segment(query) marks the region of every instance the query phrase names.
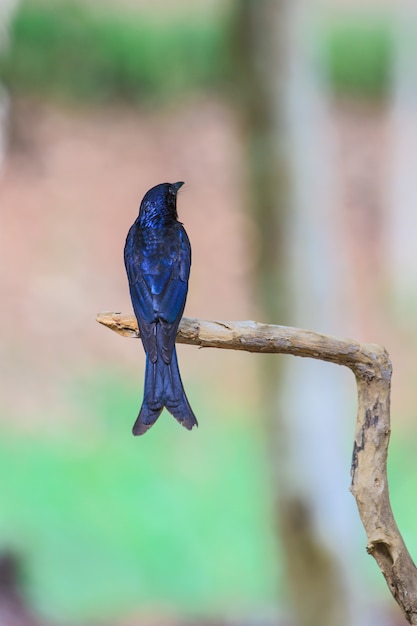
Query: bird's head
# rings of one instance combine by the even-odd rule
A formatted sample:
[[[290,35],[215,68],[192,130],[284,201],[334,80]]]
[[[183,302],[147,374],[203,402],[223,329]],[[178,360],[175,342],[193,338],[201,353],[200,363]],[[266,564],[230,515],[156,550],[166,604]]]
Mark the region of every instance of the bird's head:
[[[145,195],[141,202],[139,214],[139,222],[141,227],[155,227],[169,223],[178,219],[177,210],[176,206],[177,198],[177,192],[184,183],[182,182],[174,183],[162,183],[150,189]]]

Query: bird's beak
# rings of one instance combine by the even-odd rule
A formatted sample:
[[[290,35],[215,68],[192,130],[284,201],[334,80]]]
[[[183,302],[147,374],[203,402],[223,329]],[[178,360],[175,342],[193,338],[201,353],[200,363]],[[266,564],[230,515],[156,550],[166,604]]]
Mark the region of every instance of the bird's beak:
[[[184,182],[180,182],[182,181],[174,183],[170,186],[175,190],[176,193],[184,184]]]

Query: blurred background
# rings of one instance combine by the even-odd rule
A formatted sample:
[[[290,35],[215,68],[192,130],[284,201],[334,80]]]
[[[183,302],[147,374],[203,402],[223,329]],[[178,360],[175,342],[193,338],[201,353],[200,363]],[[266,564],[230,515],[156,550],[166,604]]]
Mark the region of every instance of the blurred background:
[[[158,182],[184,180],[178,211],[193,244],[193,261],[186,316],[282,323],[387,346],[394,365],[389,478],[394,515],[411,553],[417,555],[417,478],[415,384],[417,353],[417,257],[415,250],[417,187],[417,8],[413,2],[272,0],[70,1],[0,0],[0,276],[2,297],[0,335],[0,626],[116,624],[124,625],[399,626],[405,623],[366,547],[366,538],[348,485],[356,409],[355,384],[351,373],[324,363],[179,346],[179,361],[186,390],[201,427],[187,434],[166,412],[144,439],[130,436],[141,403],[145,356],[138,341],[123,339],[95,323],[98,311],[132,311],[123,262],[123,245],[144,193]]]

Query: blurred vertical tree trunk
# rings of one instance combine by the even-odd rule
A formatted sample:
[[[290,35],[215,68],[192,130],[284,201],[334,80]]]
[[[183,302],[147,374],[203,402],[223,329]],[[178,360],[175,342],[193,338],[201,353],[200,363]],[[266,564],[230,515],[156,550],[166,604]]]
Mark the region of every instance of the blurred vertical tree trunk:
[[[236,30],[238,43],[237,50],[237,61],[240,83],[239,99],[245,127],[248,151],[251,204],[258,228],[261,242],[256,273],[256,290],[260,305],[268,317],[283,324],[289,321],[290,313],[289,299],[280,295],[288,291],[285,268],[288,256],[287,237],[288,214],[291,209],[292,180],[288,146],[288,123],[286,90],[288,86],[289,24],[291,9],[291,0],[237,0]]]
[[[303,220],[303,216],[294,216],[300,205],[296,200],[297,173],[293,159],[293,126],[289,108],[294,55],[296,44],[297,17],[304,3],[293,0],[241,0],[237,2],[238,68],[241,88],[239,96],[245,128],[248,151],[248,170],[250,201],[254,219],[259,233],[259,255],[254,283],[260,318],[267,322],[294,325],[297,288],[291,282],[298,277],[289,263],[294,259],[292,244],[295,229]],[[265,355],[262,359],[261,386],[264,411],[268,420],[275,485],[277,520],[285,561],[285,575],[296,626],[344,626],[351,623],[343,569],[337,557],[316,531],[314,504],[315,494],[308,494],[308,470],[302,455],[307,442],[292,440],[296,431],[291,424],[301,416],[291,414],[292,404],[286,405],[283,380],[288,381],[287,361]],[[320,447],[334,444],[321,439],[319,433],[310,446],[317,446],[316,454],[321,455]],[[307,231],[304,243],[308,248],[308,238],[315,235]],[[298,256],[306,261],[306,253],[300,248]],[[299,291],[307,279],[302,276]],[[305,150],[314,150],[313,146],[305,146]],[[314,306],[314,298],[307,303]],[[298,426],[300,432],[303,439],[302,426]]]
[[[0,78],[0,174],[1,172],[6,150],[10,110],[10,99],[7,90],[1,83],[1,75]],[[9,28],[13,13],[17,5],[17,0],[0,0],[0,56],[6,54],[9,42]]]

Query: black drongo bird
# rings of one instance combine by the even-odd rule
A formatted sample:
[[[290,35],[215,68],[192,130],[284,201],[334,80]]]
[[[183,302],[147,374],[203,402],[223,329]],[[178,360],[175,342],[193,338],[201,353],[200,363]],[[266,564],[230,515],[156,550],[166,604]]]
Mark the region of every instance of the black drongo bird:
[[[143,404],[133,428],[133,435],[142,435],[154,424],[165,406],[180,424],[190,430],[198,424],[184,391],[178,366],[175,343],[178,328],[183,312],[187,295],[191,261],[191,246],[185,230],[177,215],[177,193],[183,182],[160,184],[150,189],[145,195],[141,203],[138,217],[130,229],[125,243],[124,256],[132,303],[146,355],[146,365]]]

